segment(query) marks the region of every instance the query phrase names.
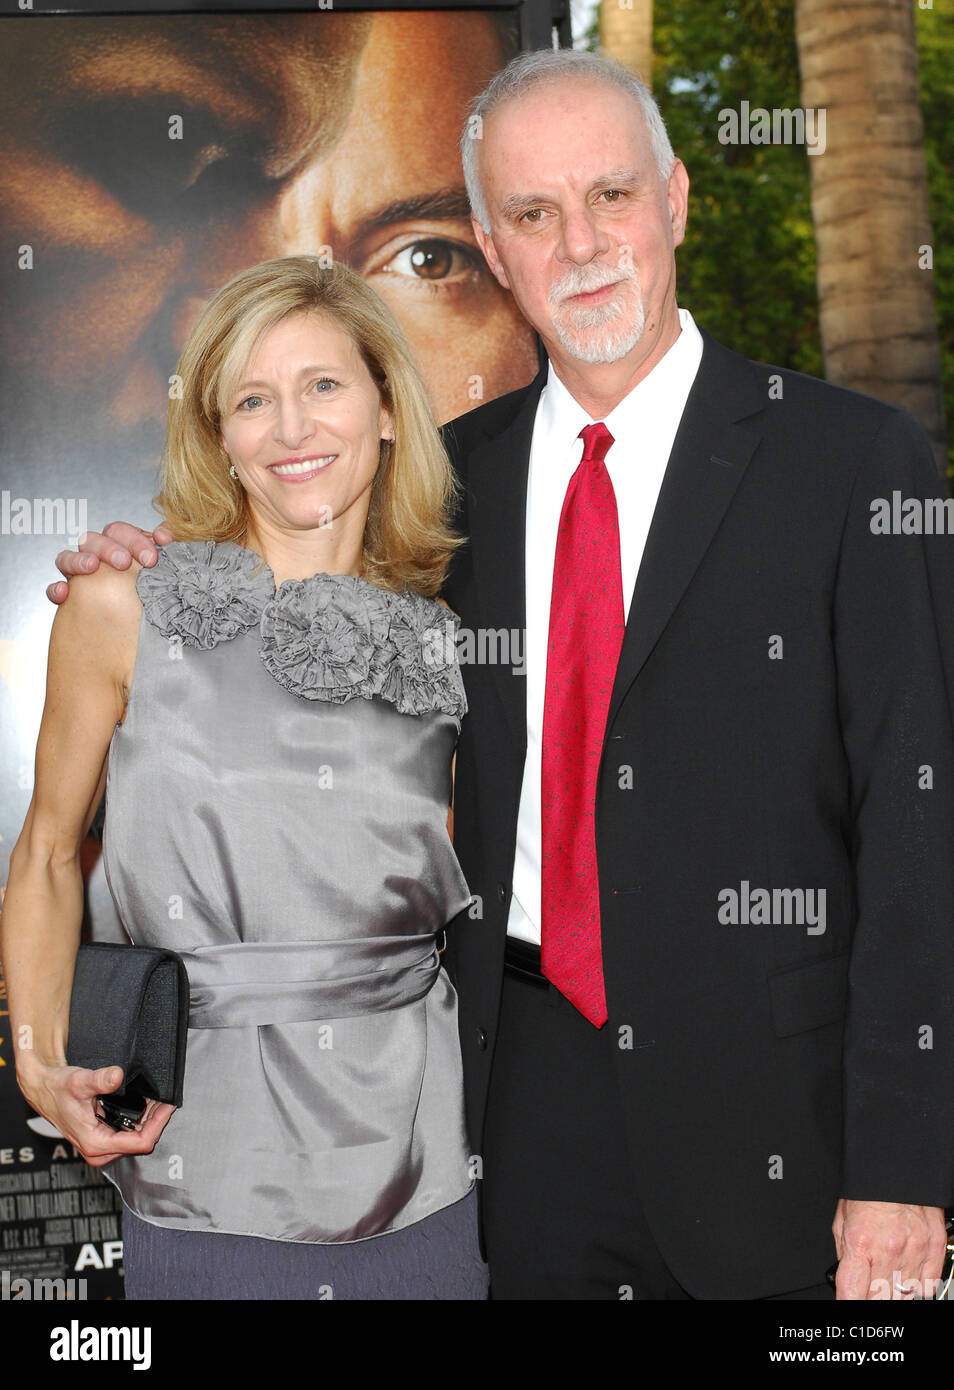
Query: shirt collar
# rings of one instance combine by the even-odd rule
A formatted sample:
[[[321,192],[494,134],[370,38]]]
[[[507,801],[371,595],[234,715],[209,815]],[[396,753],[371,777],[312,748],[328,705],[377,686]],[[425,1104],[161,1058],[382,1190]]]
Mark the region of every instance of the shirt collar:
[[[701,360],[702,350],[701,335],[689,311],[678,309],[681,330],[676,340],[654,367],[603,420],[615,438],[632,428],[633,421],[645,410],[647,401],[651,399],[654,409],[662,402],[677,400],[681,412]],[[556,436],[574,441],[584,427],[594,422],[557,376],[551,361],[540,403],[540,419],[545,428]]]

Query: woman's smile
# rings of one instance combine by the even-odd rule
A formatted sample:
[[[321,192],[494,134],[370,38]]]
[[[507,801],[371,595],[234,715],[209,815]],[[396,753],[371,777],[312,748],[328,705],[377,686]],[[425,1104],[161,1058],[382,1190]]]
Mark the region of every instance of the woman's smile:
[[[268,466],[271,473],[285,481],[293,483],[299,483],[307,481],[329,466],[338,457],[337,453],[326,455],[313,455],[298,459],[287,459]]]

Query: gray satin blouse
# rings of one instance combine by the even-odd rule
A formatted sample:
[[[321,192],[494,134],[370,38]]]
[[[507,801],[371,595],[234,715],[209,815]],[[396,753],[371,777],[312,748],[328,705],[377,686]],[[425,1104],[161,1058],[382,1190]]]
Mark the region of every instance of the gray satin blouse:
[[[255,553],[231,543],[179,542],[160,548],[159,562],[136,579],[144,609],[126,718],[114,731],[109,754],[103,864],[117,910],[132,942],[171,948],[184,956],[192,993],[183,1099],[150,1155],[120,1157],[104,1169],[133,1211],[158,1225],[311,1242],[347,1242],[405,1227],[464,1196],[470,1187],[454,990],[439,962],[437,934],[470,898],[446,831],[451,759],[465,705],[450,613],[430,599],[384,591],[362,579],[323,575],[279,585]]]

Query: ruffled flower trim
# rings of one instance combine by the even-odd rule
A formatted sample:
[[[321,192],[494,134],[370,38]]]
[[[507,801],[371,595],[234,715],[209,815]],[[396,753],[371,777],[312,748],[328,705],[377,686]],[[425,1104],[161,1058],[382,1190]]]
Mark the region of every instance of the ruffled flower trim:
[[[308,699],[342,703],[353,698],[378,696],[394,704],[401,713],[421,714],[437,709],[460,717],[467,709],[456,651],[456,618],[439,604],[410,592],[398,594],[378,588],[362,578],[318,574],[308,579],[284,582],[263,610],[261,660],[271,675],[287,689]]]
[[[136,583],[148,620],[167,637],[178,636],[189,645],[209,648],[259,624],[261,637],[260,657],[267,672],[287,690],[305,699],[342,703],[354,698],[380,697],[392,703],[400,713],[422,714],[437,710],[462,718],[467,706],[456,650],[457,618],[441,605],[410,591],[395,594],[358,577],[317,574],[305,580],[288,580],[275,589],[273,571],[266,565],[256,574],[258,555],[232,543],[178,542],[160,548],[158,565],[141,571]]]
[[[148,619],[166,638],[180,637],[187,645],[208,649],[258,624],[263,605],[275,594],[274,575],[266,564],[256,573],[261,557],[232,543],[196,542],[176,542],[159,548],[159,559],[156,566],[139,571],[136,588]]]

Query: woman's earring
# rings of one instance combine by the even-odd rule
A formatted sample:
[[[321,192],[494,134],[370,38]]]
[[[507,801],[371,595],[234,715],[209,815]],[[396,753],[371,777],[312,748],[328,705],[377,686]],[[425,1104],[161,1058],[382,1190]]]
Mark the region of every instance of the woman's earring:
[[[234,464],[230,464],[229,471],[230,476],[234,479],[237,479],[238,475],[234,466]]]

